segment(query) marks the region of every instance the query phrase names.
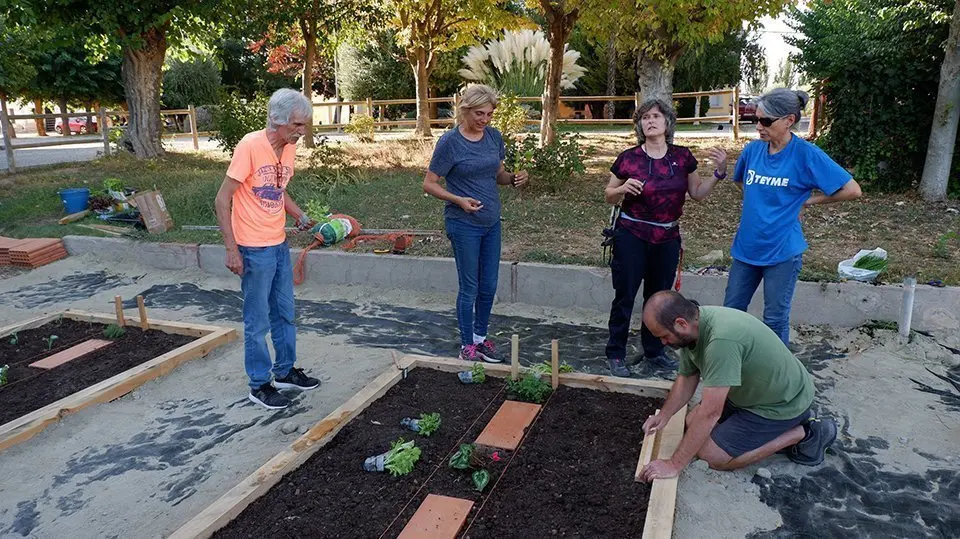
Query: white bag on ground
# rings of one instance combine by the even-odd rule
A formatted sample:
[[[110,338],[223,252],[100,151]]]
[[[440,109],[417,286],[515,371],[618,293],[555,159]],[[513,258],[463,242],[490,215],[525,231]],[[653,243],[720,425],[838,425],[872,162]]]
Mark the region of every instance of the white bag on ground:
[[[854,264],[861,258],[868,255],[873,255],[886,260],[888,255],[884,249],[880,248],[869,250],[860,250],[853,258],[841,261],[838,266],[838,270],[839,278],[843,279],[860,281],[865,282],[870,282],[876,279],[880,275],[880,271],[855,268]]]

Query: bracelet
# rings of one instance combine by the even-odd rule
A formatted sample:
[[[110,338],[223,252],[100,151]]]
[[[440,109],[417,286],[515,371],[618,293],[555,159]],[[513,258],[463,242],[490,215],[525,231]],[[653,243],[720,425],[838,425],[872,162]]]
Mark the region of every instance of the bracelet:
[[[726,170],[721,176],[718,169],[714,169],[714,177],[719,180],[724,180],[727,176]]]

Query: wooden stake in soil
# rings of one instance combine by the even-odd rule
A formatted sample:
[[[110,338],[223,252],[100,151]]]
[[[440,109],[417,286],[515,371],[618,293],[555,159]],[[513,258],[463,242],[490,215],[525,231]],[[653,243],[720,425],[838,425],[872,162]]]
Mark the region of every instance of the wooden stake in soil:
[[[552,387],[555,391],[559,385],[559,369],[558,346],[558,339],[553,339],[551,343],[551,365]]]
[[[515,381],[519,379],[519,338],[517,334],[513,334],[511,341],[511,379]]]
[[[145,331],[149,329],[149,325],[145,307],[144,299],[142,295],[138,295],[136,299],[137,299],[138,308],[140,317],[140,323],[141,329]]]
[[[125,326],[122,302],[122,297],[118,294],[115,298],[115,307],[116,313],[117,325],[121,327]]]

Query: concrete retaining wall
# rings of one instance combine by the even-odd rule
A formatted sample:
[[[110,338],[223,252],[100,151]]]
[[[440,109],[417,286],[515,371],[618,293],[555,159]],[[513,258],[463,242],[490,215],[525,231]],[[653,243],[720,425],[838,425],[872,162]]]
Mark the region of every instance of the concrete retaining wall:
[[[458,286],[455,264],[452,259],[351,253],[313,250],[307,256],[307,282],[323,285],[361,285],[391,289],[404,289],[455,294]],[[503,262],[500,268],[497,301],[564,308],[576,307],[607,312],[613,293],[609,269],[603,268]],[[902,300],[902,287],[889,285],[878,286],[861,283],[821,283],[799,282],[794,296],[791,321],[795,324],[825,324],[843,327],[853,327],[870,320],[899,320]],[[231,275],[224,265],[225,253],[224,246],[151,243],[115,238],[99,238],[84,236],[66,236],[64,241],[70,255],[92,254],[103,260],[126,260],[161,269],[182,269],[196,266],[215,275]],[[960,329],[960,287],[936,288],[919,284],[916,294],[912,327],[922,330]],[[682,293],[706,305],[722,304],[726,283],[726,277],[684,274]],[[759,316],[762,312],[762,289],[753,300],[750,311]],[[295,261],[301,251],[294,249],[291,254]]]

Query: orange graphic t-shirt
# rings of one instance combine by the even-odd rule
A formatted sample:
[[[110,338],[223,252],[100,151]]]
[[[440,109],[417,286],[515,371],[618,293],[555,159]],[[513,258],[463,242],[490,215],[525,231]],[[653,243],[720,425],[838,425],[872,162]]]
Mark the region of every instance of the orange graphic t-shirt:
[[[295,145],[286,145],[279,160],[267,138],[265,129],[247,134],[236,147],[226,175],[242,184],[234,194],[232,208],[232,228],[237,245],[248,247],[263,247],[279,245],[286,240],[284,203],[285,189],[294,173]]]

